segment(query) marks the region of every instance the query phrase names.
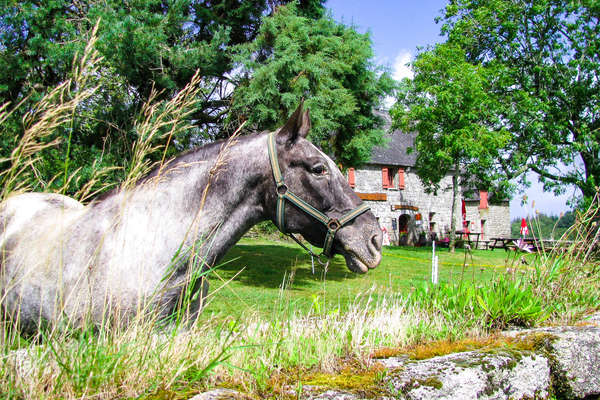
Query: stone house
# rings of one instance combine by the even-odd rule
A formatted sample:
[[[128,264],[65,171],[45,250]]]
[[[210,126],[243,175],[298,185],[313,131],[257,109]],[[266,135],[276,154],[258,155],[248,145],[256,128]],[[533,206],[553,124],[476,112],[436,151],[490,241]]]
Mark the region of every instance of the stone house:
[[[397,131],[389,135],[387,145],[374,148],[370,162],[359,168],[348,168],[346,172],[349,184],[363,201],[369,204],[381,226],[387,233],[392,244],[425,244],[434,239],[442,241],[449,236],[451,224],[451,213],[452,193],[451,189],[452,177],[448,174],[441,182],[441,189],[436,195],[426,193],[423,185],[414,170],[416,159],[415,152],[408,153],[407,149],[413,147],[416,134],[407,134]],[[466,216],[465,222],[472,240],[479,239],[480,247],[492,238],[499,237],[507,238],[511,236],[509,206],[508,201],[495,201],[489,198],[486,191],[481,190],[470,196],[463,196],[456,206],[456,230],[463,230],[463,208]]]

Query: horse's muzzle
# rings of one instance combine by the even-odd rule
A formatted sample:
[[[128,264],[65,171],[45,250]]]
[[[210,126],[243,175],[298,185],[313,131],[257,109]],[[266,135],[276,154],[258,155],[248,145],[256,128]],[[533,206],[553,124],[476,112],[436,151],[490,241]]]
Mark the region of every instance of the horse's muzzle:
[[[374,269],[380,264],[382,256],[381,252],[383,236],[379,228],[378,224],[370,224],[366,227],[362,224],[356,226],[354,224],[338,231],[340,248],[337,251],[344,256],[348,267],[352,271],[358,273],[366,273],[370,269]]]

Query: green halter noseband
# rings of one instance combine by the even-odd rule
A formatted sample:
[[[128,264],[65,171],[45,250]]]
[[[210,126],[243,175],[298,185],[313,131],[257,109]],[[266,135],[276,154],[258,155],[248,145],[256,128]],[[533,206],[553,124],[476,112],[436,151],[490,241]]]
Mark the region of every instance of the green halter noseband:
[[[327,231],[321,255],[317,256],[320,262],[321,256],[332,257],[331,253],[334,237],[339,229],[360,215],[369,210],[369,207],[364,203],[345,214],[339,219],[329,217],[306,202],[288,189],[284,182],[282,174],[279,166],[276,147],[275,132],[271,132],[268,137],[268,152],[274,178],[278,197],[276,209],[276,224],[281,232],[289,235],[306,249],[313,255],[313,253],[300,243],[298,239],[292,234],[285,231],[285,202],[288,201],[301,210],[326,226]]]

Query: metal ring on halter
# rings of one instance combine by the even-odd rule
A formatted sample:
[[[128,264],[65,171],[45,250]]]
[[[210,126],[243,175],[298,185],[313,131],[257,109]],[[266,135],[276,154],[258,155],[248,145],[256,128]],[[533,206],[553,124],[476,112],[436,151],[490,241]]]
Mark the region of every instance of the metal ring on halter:
[[[280,196],[284,196],[288,191],[288,189],[287,185],[283,184],[282,184],[278,186],[276,190],[278,195]]]
[[[323,253],[320,253],[317,257],[317,260],[321,266],[327,266],[328,265],[331,258]]]
[[[327,228],[331,231],[336,231],[340,229],[341,228],[341,224],[340,223],[337,219],[333,218],[327,222]]]

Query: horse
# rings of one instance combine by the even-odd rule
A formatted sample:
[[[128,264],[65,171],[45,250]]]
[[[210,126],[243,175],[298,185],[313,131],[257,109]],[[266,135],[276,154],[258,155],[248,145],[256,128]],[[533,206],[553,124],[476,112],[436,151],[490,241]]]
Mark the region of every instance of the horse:
[[[332,160],[306,139],[311,124],[308,109],[304,112],[302,102],[283,126],[272,132],[263,132],[212,143],[183,154],[155,169],[134,185],[109,192],[85,205],[67,196],[49,193],[23,193],[8,197],[0,206],[0,298],[5,319],[12,319],[25,331],[38,331],[41,323],[56,322],[65,317],[73,323],[103,323],[110,317],[126,323],[141,312],[150,309],[162,316],[170,316],[185,303],[191,315],[198,316],[208,291],[206,274],[251,227],[261,221],[272,220],[285,234],[299,234],[316,247],[327,247],[325,256],[343,255],[349,270],[363,274],[380,264],[382,236],[378,221],[348,185],[345,178]]]

